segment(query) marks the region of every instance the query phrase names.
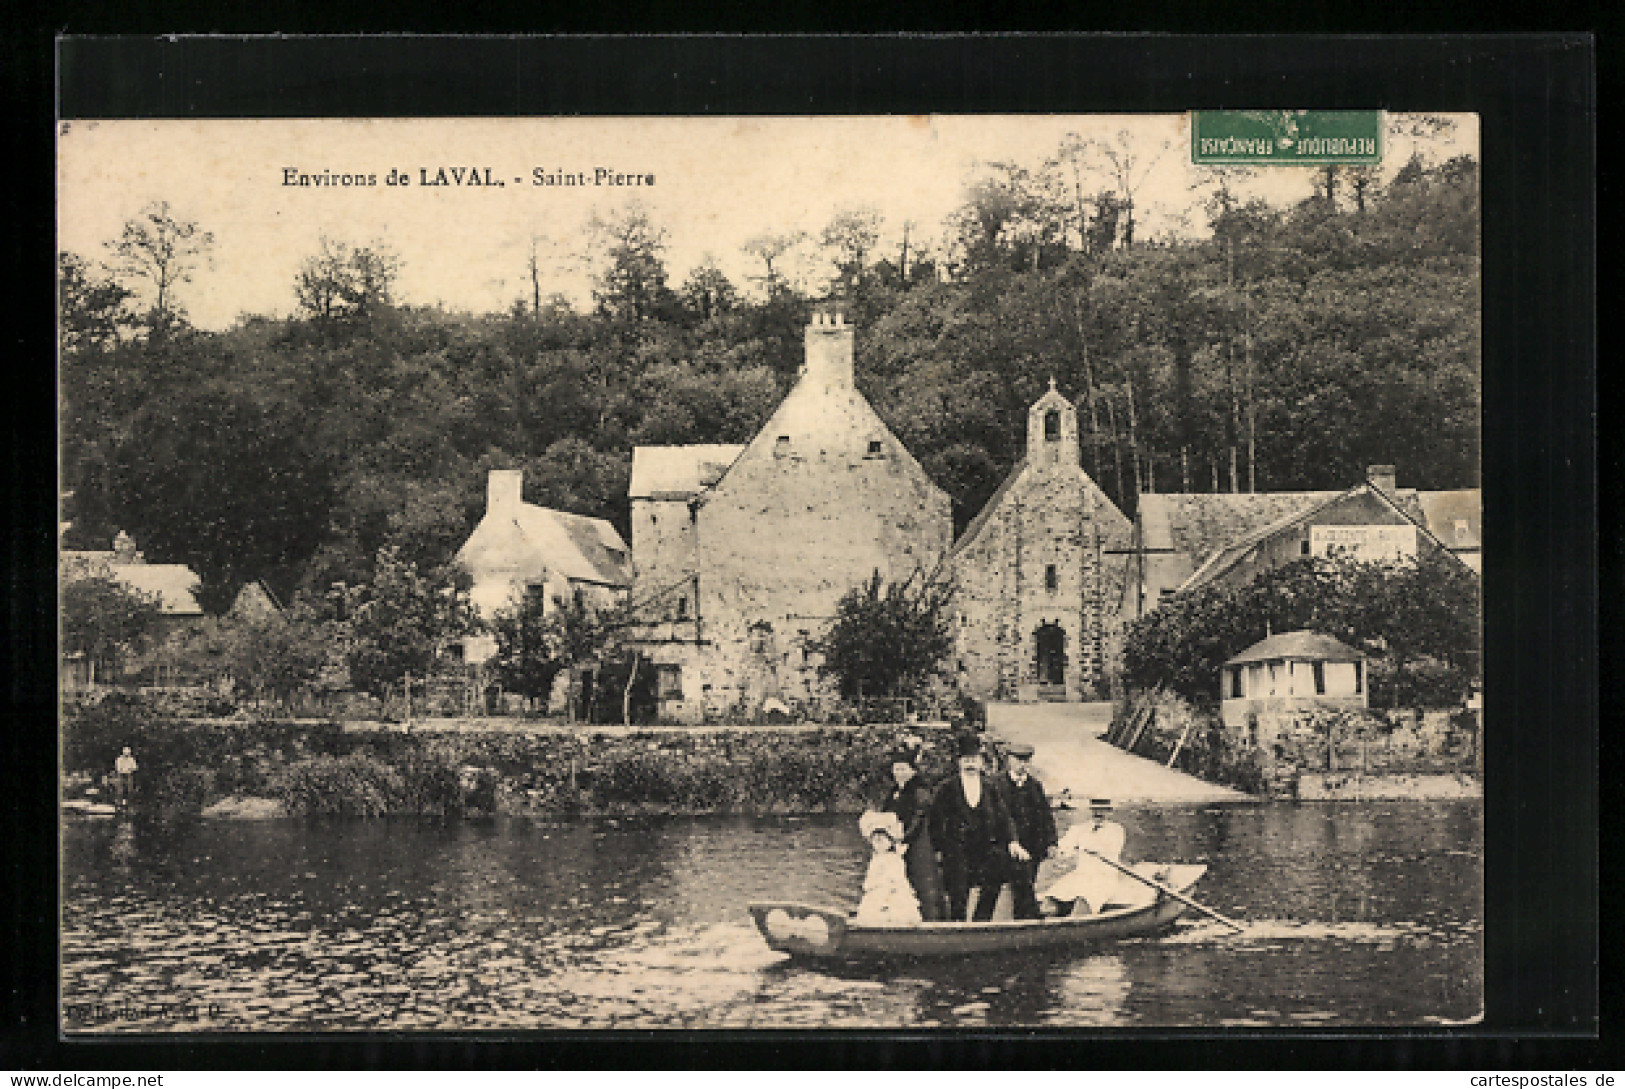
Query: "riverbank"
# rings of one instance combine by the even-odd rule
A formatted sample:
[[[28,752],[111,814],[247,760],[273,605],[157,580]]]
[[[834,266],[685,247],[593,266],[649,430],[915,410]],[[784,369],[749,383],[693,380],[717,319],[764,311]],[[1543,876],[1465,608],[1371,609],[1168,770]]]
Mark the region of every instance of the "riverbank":
[[[154,717],[126,706],[64,720],[64,771],[82,783],[108,767],[123,745],[131,745],[139,766],[131,801],[133,817],[168,825],[198,818],[457,816],[502,813],[557,817],[704,814],[764,815],[861,812],[881,790],[889,754],[908,732],[923,741],[928,773],[940,777],[949,765],[946,725],[807,726],[692,729],[596,727],[479,730],[465,720],[455,730],[420,722],[409,729],[323,722],[188,720]]]
[[[1187,772],[1207,782],[1232,786],[1258,799],[1334,800],[1387,799],[1450,799],[1482,796],[1481,739],[1476,715],[1461,710],[1377,709],[1314,706],[1311,701],[1257,712],[1228,723],[1211,709],[1200,708],[1167,691],[1144,692],[1121,706],[1102,737],[1116,750]]]

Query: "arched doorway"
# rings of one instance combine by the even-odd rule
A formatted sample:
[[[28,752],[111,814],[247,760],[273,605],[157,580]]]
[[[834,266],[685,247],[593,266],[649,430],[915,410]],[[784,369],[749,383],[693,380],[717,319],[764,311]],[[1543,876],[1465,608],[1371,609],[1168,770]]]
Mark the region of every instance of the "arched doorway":
[[[1036,677],[1041,685],[1065,685],[1067,660],[1066,647],[1066,633],[1057,623],[1044,623],[1035,630],[1036,662]]]

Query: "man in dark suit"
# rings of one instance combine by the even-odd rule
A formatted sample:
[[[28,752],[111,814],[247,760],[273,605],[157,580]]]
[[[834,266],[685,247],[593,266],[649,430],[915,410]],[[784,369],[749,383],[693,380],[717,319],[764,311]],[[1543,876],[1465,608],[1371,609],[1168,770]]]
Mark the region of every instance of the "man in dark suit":
[[[1015,918],[1034,919],[1042,917],[1036,897],[1034,886],[1039,865],[1057,843],[1057,834],[1049,802],[1042,785],[1031,773],[1029,762],[1034,751],[1030,745],[1012,744],[1006,750],[1006,772],[997,778],[1017,839],[1028,856],[1025,860],[1011,860],[1010,873]]]
[[[1018,840],[999,788],[983,775],[984,763],[979,740],[974,735],[961,736],[956,747],[958,774],[941,785],[930,810],[931,838],[940,855],[951,920],[965,920],[971,888],[979,890],[974,920],[985,921],[991,919],[999,890],[1009,874],[1011,860],[1024,861],[1028,854]]]

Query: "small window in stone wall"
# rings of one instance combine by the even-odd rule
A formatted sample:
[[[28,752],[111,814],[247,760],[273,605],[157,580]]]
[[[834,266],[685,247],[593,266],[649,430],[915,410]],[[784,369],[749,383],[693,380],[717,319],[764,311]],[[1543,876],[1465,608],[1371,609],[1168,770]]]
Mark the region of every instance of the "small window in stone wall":
[[[683,695],[682,685],[681,666],[677,664],[661,664],[656,666],[657,674],[657,695],[659,699],[681,699]]]
[[[1230,671],[1230,698],[1235,699],[1240,699],[1243,695],[1243,676],[1241,668],[1235,668]]]
[[[775,442],[774,453],[774,457],[784,457],[789,453],[790,447],[790,438],[786,435],[780,435]]]
[[[1056,410],[1051,410],[1046,413],[1044,420],[1044,433],[1046,441],[1058,441],[1060,437],[1060,413]]]
[[[676,606],[676,619],[681,620],[687,619],[688,615],[688,600],[686,595],[677,597]]]
[[[1314,685],[1314,691],[1316,695],[1326,695],[1326,689],[1325,666],[1324,662],[1317,661],[1312,663],[1312,670]]]
[[[879,440],[871,440],[868,442],[866,458],[881,458],[883,455],[882,442]]]
[[[1055,592],[1058,587],[1058,577],[1056,565],[1047,565],[1045,569],[1045,587],[1048,592]]]

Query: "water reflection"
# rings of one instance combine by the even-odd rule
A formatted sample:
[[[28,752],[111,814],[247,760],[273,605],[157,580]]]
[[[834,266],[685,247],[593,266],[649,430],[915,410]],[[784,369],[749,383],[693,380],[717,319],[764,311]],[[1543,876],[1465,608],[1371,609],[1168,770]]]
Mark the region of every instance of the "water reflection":
[[[1240,936],[1198,918],[1157,939],[1127,942],[1098,952],[975,958],[849,969],[804,967],[768,950],[742,911],[752,898],[851,904],[867,860],[849,818],[554,823],[513,819],[445,825],[377,822],[315,827],[289,821],[208,823],[177,837],[152,837],[119,822],[76,823],[64,829],[63,996],[69,1032],[451,1028],[1310,1024],[1409,1024],[1470,1018],[1482,1007],[1481,816],[1476,802],[1124,811],[1132,856],[1208,862],[1200,897],[1248,925]]]

